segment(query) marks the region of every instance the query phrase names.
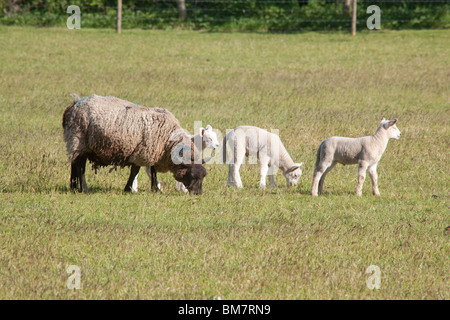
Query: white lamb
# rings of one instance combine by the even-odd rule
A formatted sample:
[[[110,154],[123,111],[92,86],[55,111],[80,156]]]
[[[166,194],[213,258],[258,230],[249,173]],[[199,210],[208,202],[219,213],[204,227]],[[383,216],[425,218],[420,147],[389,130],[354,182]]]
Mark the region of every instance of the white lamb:
[[[367,168],[372,181],[373,194],[379,196],[380,194],[377,183],[377,166],[386,148],[390,138],[399,139],[401,134],[396,125],[397,119],[387,121],[384,117],[374,135],[358,138],[334,137],[324,140],[318,148],[315,168],[313,176],[311,195],[316,196],[322,193],[325,177],[338,162],[344,165],[353,164],[358,164],[358,179],[356,193],[358,196],[362,196],[362,189],[366,174]]]
[[[289,187],[297,184],[302,174],[300,167],[303,163],[294,163],[290,156],[283,145],[278,135],[269,132],[260,128],[251,126],[239,126],[227,134],[223,140],[223,159],[224,163],[229,163],[228,185],[239,188],[243,187],[239,172],[240,167],[246,156],[255,157],[259,159],[260,163],[260,179],[259,188],[266,188],[266,176],[269,175],[269,182],[271,186],[276,187],[274,176],[275,172],[273,167],[277,167],[281,169]],[[227,161],[227,142],[232,151],[231,161]]]

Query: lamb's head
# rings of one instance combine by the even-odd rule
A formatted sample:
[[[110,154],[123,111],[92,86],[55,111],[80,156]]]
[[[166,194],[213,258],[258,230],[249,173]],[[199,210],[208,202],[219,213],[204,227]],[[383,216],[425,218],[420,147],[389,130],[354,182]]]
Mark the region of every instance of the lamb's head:
[[[398,120],[396,118],[392,120],[387,120],[384,118],[382,118],[381,122],[379,127],[384,129],[385,130],[389,139],[392,138],[397,140],[400,138],[401,134],[400,130],[397,128],[396,124]]]
[[[200,134],[202,137],[202,144],[203,148],[217,149],[219,148],[219,144],[216,133],[214,132],[212,127],[209,125],[207,125],[206,128],[200,128]]]
[[[202,193],[202,184],[203,180],[207,173],[205,168],[199,164],[191,163],[193,164],[180,164],[176,169],[174,173],[174,177],[177,181],[182,182],[191,194],[197,195]]]
[[[302,171],[300,167],[304,164],[302,163],[297,163],[295,164],[285,171],[284,170],[283,174],[286,179],[287,185],[290,186],[296,186],[302,174]]]

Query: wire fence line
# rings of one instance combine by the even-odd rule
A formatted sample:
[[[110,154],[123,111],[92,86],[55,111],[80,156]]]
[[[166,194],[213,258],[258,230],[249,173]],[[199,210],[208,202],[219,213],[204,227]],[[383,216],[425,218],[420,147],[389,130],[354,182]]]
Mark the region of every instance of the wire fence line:
[[[220,30],[262,31],[286,32],[301,30],[337,30],[348,29],[352,18],[350,0],[186,0],[123,0],[121,20],[124,28],[172,28],[170,27],[197,29]],[[117,0],[48,0],[44,2],[36,0],[0,0],[0,23],[5,24],[64,25],[69,15],[66,11],[69,5],[78,5],[81,12],[81,23],[83,27],[99,27],[114,28],[117,20]],[[450,28],[450,16],[448,12],[450,5],[450,0],[357,0],[358,6],[356,12],[358,27],[364,26],[369,15],[366,11],[368,6],[375,5],[380,8],[382,26],[387,29],[410,28]],[[181,19],[178,6],[183,1],[186,16]]]

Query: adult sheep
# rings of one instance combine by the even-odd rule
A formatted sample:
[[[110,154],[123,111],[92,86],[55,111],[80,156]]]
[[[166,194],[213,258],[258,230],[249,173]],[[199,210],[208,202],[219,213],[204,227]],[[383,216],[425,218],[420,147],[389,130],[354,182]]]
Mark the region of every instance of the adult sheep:
[[[85,177],[85,166],[88,159],[96,166],[131,166],[130,175],[124,191],[131,191],[132,184],[141,166],[154,166],[157,171],[162,172],[172,171],[175,179],[183,183],[190,193],[198,194],[202,193],[202,183],[207,171],[201,164],[201,160],[195,146],[191,141],[190,136],[182,129],[178,120],[166,109],[144,107],[112,96],[102,97],[95,94],[81,99],[74,94],[75,101],[65,110],[63,117],[64,138],[71,166],[70,187],[81,192],[88,192]]]
[[[324,182],[326,176],[338,162],[344,165],[358,164],[358,181],[356,191],[357,196],[361,196],[363,184],[366,176],[367,168],[372,181],[373,194],[379,196],[377,169],[378,164],[387,146],[389,139],[393,138],[399,140],[401,133],[396,125],[398,119],[390,120],[382,119],[374,135],[358,138],[336,137],[332,137],[325,140],[321,143],[317,151],[317,157],[313,177],[311,193],[312,196],[317,196],[322,193]]]
[[[199,133],[191,137],[191,141],[196,145],[197,150],[201,150],[210,149],[214,150],[218,149],[220,145],[217,138],[217,134],[214,132],[212,127],[208,124],[205,128],[200,128]],[[151,189],[154,191],[161,191],[160,183],[158,181],[157,176],[157,172],[153,166],[146,166],[146,172],[151,181]],[[175,186],[177,190],[184,193],[188,192],[183,183],[177,181]],[[137,175],[132,184],[132,192],[138,192],[137,181]]]

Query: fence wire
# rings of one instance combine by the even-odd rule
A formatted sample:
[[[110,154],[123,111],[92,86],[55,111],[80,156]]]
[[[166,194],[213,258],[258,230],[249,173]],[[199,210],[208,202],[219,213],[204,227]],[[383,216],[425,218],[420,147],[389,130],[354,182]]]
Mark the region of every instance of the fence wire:
[[[185,0],[185,17],[181,18],[178,5],[181,0],[138,0],[132,1],[123,0],[122,28],[166,28],[170,27],[218,30],[259,30],[283,32],[312,29],[312,30],[323,29],[335,30],[348,29],[351,21],[351,5],[345,5],[346,1],[340,0]],[[55,25],[64,25],[70,15],[66,12],[68,5],[76,5],[80,6],[82,27],[99,27],[114,28],[116,23],[117,0],[50,0],[46,1],[30,0],[0,0],[0,23],[8,24]],[[377,5],[381,11],[381,23],[384,28],[450,28],[450,18],[448,12],[450,5],[450,0],[358,0],[357,15],[357,26],[363,26],[370,15],[365,11],[369,5]]]

